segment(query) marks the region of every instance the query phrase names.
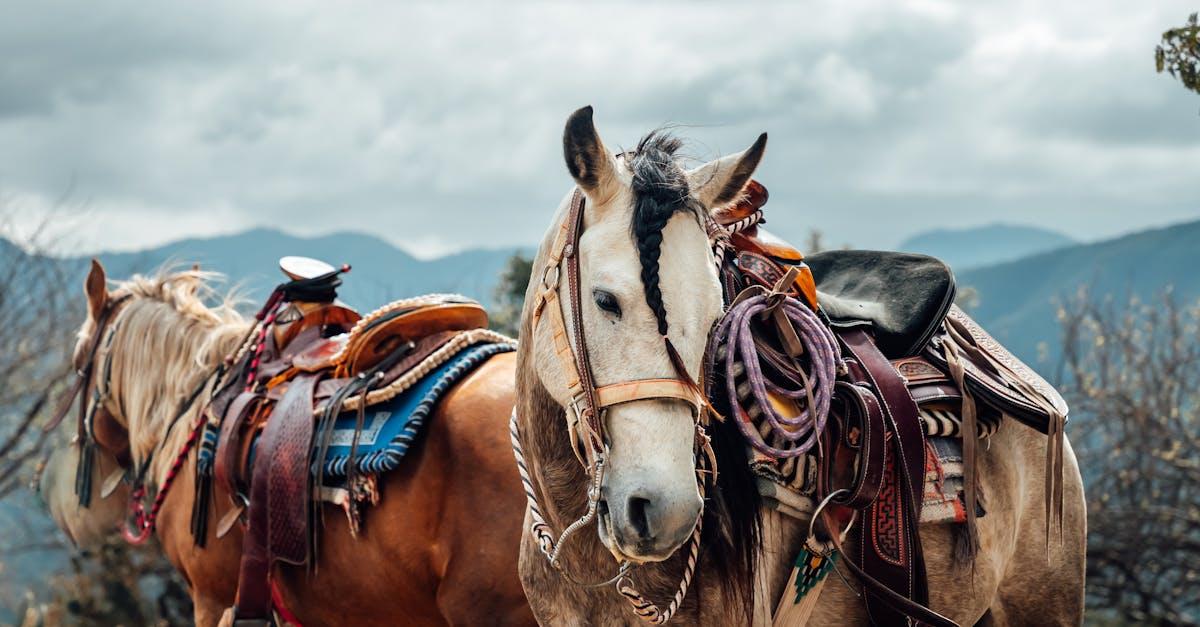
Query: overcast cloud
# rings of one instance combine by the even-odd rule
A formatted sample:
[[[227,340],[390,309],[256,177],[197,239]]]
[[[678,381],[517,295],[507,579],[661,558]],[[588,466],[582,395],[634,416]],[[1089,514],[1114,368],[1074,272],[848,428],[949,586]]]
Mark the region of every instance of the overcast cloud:
[[[1086,240],[1200,216],[1200,99],[1153,69],[1153,49],[1163,29],[1182,23],[1197,6],[1189,2],[890,1],[846,3],[631,4],[337,3],[0,2],[0,198],[29,225],[54,208],[75,227],[65,240],[86,250],[139,248],[173,239],[275,225],[302,235],[348,229],[368,231],[425,256],[465,247],[534,243],[570,182],[561,158],[561,126],[572,109],[590,103],[609,146],[630,146],[648,129],[671,122],[690,139],[689,153],[702,159],[743,149],[764,129],[771,138],[759,177],[772,192],[767,216],[776,232],[799,240],[809,228],[821,228],[833,242],[887,248],[912,233],[941,225],[969,226],[999,221],[1045,225]]]

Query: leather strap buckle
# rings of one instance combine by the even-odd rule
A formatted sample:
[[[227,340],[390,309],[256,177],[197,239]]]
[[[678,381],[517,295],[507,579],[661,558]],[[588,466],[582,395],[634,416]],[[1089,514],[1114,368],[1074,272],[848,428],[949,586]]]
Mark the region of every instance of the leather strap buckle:
[[[566,414],[568,431],[572,450],[580,464],[585,468],[591,469],[594,465],[587,460],[592,456],[599,457],[602,453],[596,448],[604,444],[598,441],[599,436],[589,428],[585,413],[585,396],[581,393],[574,396],[568,401]],[[603,420],[603,410],[601,410],[600,420]]]
[[[274,624],[272,620],[266,619],[234,619],[232,623],[233,627],[273,627]]]

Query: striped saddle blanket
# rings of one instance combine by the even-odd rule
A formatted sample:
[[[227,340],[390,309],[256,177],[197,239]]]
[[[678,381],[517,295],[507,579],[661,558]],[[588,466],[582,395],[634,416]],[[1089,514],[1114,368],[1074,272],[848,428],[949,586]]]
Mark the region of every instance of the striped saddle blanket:
[[[331,442],[323,459],[314,461],[313,470],[316,475],[319,464],[326,480],[345,477],[350,464],[354,463],[354,471],[359,474],[376,475],[392,470],[400,463],[442,397],[449,389],[480,365],[496,354],[513,351],[515,345],[502,343],[487,343],[466,347],[403,392],[388,401],[365,408],[364,426],[355,439],[358,418],[357,411],[345,411],[338,416],[334,425]]]

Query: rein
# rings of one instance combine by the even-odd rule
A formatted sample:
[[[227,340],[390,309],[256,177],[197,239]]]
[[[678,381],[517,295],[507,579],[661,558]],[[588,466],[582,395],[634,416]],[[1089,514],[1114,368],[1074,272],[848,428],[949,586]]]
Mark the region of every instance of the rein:
[[[578,244],[583,227],[585,196],[576,187],[567,213],[549,251],[533,309],[533,328],[545,322],[550,324],[556,353],[566,376],[569,396],[566,413],[572,450],[589,477],[588,510],[555,539],[539,505],[522,448],[516,408],[510,421],[510,435],[532,522],[530,532],[552,567],[574,584],[591,588],[614,584],[640,618],[654,624],[664,624],[675,614],[691,583],[698,555],[704,510],[700,511],[689,545],[688,560],[677,591],[666,608],[661,609],[638,592],[629,574],[634,566],[624,559],[617,574],[608,580],[593,584],[582,583],[563,570],[560,555],[566,539],[596,518],[608,448],[604,430],[604,417],[608,406],[650,400],[667,400],[686,403],[692,408],[696,430],[696,447],[706,454],[698,457],[698,483],[703,502],[706,471],[716,471],[715,457],[703,424],[709,408],[704,392],[688,373],[669,339],[662,337],[677,377],[626,381],[597,387],[594,380],[584,330],[580,289]],[[559,291],[564,273],[566,275],[572,327],[568,333]]]
[[[225,371],[226,365],[223,361],[213,372],[205,376],[181,404],[159,443],[140,465],[136,478],[131,484],[133,488],[130,495],[130,512],[133,517],[134,528],[123,527],[122,534],[126,541],[135,545],[143,543],[155,529],[157,518],[169,491],[205,425],[203,416],[198,417],[187,438],[174,459],[161,485],[156,492],[154,500],[149,510],[145,509],[144,498],[146,494],[145,479],[155,454],[159,451],[162,444],[166,442],[177,423],[190,409],[210,382],[221,378]]]

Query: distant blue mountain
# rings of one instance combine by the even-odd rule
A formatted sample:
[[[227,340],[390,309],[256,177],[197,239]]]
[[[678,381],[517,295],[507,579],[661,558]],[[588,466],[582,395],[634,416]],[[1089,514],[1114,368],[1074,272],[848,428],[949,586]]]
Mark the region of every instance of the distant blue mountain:
[[[335,265],[349,263],[352,268],[339,292],[341,299],[364,311],[398,298],[429,292],[456,292],[489,304],[499,275],[507,261],[515,252],[532,253],[527,249],[474,249],[430,260],[420,260],[379,238],[366,234],[345,232],[310,238],[296,236],[272,229],[255,229],[233,235],[178,241],[144,251],[97,254],[111,278],[123,278],[135,273],[148,273],[169,262],[187,265],[198,263],[205,269],[221,272],[252,301],[261,301],[284,277],[278,269],[278,258],[287,255],[301,255],[321,259]],[[84,267],[90,256],[70,260]]]
[[[1012,351],[1032,365],[1036,363],[1040,344],[1045,344],[1049,358],[1049,364],[1039,364],[1041,370],[1057,362],[1060,338],[1055,303],[1063,301],[1085,285],[1095,297],[1113,296],[1118,302],[1132,296],[1147,300],[1169,286],[1180,303],[1196,303],[1200,293],[1200,220],[1137,233],[1106,241],[1063,248],[992,266],[969,269],[957,273],[959,285],[973,287],[980,298],[970,313]]]
[[[1039,253],[1076,244],[1075,240],[1059,232],[1031,226],[995,224],[962,229],[942,229],[923,232],[907,239],[899,245],[898,250],[932,255],[945,261],[957,272],[977,267],[1009,261]]]
[[[905,249],[941,256],[955,268],[959,285],[975,288],[979,300],[970,313],[1020,357],[1043,370],[1057,362],[1059,334],[1054,304],[1088,284],[1093,294],[1148,297],[1170,285],[1183,302],[1200,299],[1200,224],[1199,220],[1090,244],[1073,244],[1063,235],[1035,228],[997,225],[962,231],[931,232],[905,242]],[[257,229],[233,235],[178,241],[140,252],[98,254],[113,278],[122,278],[136,272],[149,273],[170,260],[181,264],[200,263],[203,268],[223,272],[252,301],[261,301],[273,286],[283,279],[277,268],[278,257],[297,254],[319,258],[334,264],[349,263],[354,267],[339,292],[343,300],[365,311],[394,299],[429,292],[457,292],[491,304],[498,276],[513,253],[532,254],[532,249],[472,249],[435,259],[420,260],[377,237],[359,233],[339,233],[307,239],[270,229]],[[1050,249],[1017,259],[979,266],[976,262],[986,258],[1004,257],[1029,248]],[[0,239],[0,259],[24,253]],[[87,256],[67,260],[75,265],[81,280],[86,268]],[[1039,348],[1044,343],[1051,360],[1038,364]]]

